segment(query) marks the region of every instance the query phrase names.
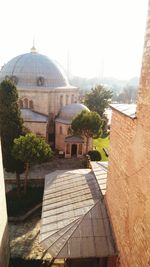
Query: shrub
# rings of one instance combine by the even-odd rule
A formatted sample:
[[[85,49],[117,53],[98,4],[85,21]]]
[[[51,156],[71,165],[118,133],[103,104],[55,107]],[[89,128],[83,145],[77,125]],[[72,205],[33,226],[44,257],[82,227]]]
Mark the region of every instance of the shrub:
[[[92,150],[88,152],[88,154],[90,157],[91,161],[100,161],[101,159],[101,155],[99,151],[97,150]]]

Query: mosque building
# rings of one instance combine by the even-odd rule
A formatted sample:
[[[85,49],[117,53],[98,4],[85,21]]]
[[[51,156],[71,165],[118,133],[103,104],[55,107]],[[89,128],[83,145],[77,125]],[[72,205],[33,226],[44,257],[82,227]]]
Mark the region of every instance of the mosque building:
[[[70,85],[64,72],[58,63],[52,61],[48,57],[37,52],[36,48],[32,46],[30,53],[23,54],[15,57],[2,67],[0,74],[0,82],[6,79],[12,80],[17,87],[19,98],[18,102],[24,122],[24,125],[33,133],[43,136],[50,145],[65,155],[66,159],[74,155],[80,158],[85,154],[86,147],[84,138],[69,135],[69,129],[73,118],[83,110],[88,110],[88,108],[82,104],[79,103],[79,88]],[[92,141],[89,145],[89,151],[92,147]]]

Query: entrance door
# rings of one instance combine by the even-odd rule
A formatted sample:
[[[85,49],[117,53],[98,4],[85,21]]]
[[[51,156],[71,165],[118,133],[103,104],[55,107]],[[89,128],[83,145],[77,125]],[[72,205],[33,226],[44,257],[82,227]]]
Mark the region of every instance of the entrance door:
[[[71,151],[71,156],[77,156],[77,144],[72,144]]]

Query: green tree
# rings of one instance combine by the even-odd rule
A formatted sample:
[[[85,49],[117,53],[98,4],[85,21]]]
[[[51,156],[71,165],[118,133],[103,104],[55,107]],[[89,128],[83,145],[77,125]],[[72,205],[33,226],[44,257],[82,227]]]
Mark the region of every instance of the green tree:
[[[102,117],[103,117],[105,109],[108,107],[109,101],[110,100],[112,96],[112,92],[110,90],[106,90],[102,85],[99,85],[94,88],[91,89],[91,92],[85,95],[85,104],[91,111],[95,111],[96,112]]]
[[[86,138],[86,153],[88,152],[89,140],[91,138],[98,138],[100,135],[102,130],[103,122],[103,121],[100,116],[97,112],[92,112],[86,111],[84,110],[74,118],[71,124],[71,128],[73,133],[74,134],[87,137]]]
[[[13,154],[15,158],[20,160],[25,163],[25,175],[24,190],[26,193],[27,189],[27,184],[29,173],[29,168],[31,164],[41,163],[46,161],[50,159],[52,156],[52,151],[49,145],[41,138],[32,133],[29,133],[24,136],[20,136],[20,137],[14,140],[13,153]]]
[[[0,133],[2,146],[3,164],[6,171],[11,172],[16,172],[17,183],[19,189],[20,181],[20,176],[19,174],[23,172],[24,168],[24,164],[21,162],[15,159],[12,155],[13,139],[19,137],[23,132],[23,119],[22,121],[20,110],[17,103],[18,99],[18,95],[17,90],[14,84],[10,81],[8,81],[4,80],[4,81],[0,83]]]
[[[136,87],[130,86],[126,86],[123,90],[118,96],[118,99],[117,99],[119,103],[123,103],[128,104],[134,103],[136,102],[137,92],[138,91]]]

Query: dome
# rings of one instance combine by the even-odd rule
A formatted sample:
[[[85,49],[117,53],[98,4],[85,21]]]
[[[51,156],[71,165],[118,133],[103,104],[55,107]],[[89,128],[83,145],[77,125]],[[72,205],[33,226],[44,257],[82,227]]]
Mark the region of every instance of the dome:
[[[30,53],[23,54],[16,57],[10,60],[8,63],[3,66],[0,72],[0,81],[4,80],[5,79],[10,79],[14,81],[19,88],[24,88],[45,87],[52,88],[61,87],[65,87],[69,85],[67,78],[62,70],[59,65],[50,60],[47,56],[37,53],[35,49],[32,48]]]
[[[85,105],[78,103],[74,103],[72,104],[66,105],[66,106],[62,108],[57,119],[55,120],[60,121],[66,121],[71,122],[74,117],[78,115],[81,111],[86,110],[86,111],[90,111]]]

